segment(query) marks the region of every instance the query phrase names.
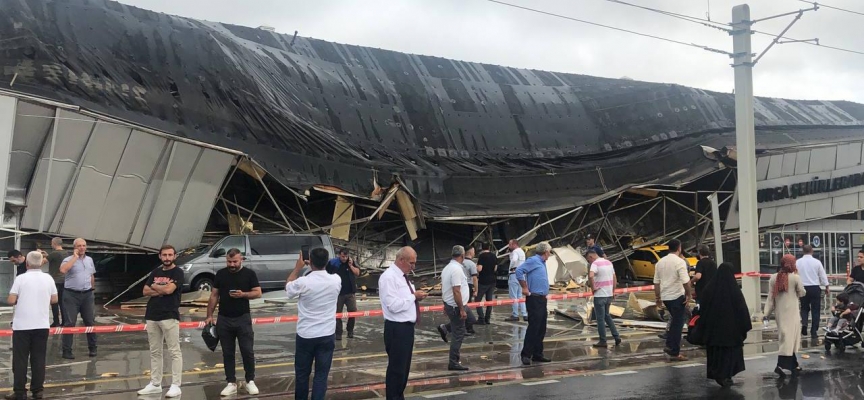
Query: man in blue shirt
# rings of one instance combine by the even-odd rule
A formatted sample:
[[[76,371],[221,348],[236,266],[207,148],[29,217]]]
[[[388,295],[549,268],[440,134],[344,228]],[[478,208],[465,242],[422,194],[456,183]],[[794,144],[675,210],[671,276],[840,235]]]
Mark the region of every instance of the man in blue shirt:
[[[342,248],[339,252],[338,257],[331,259],[326,266],[327,273],[336,274],[341,278],[341,289],[337,302],[337,313],[341,313],[346,306],[348,312],[353,312],[357,311],[356,296],[356,277],[360,275],[360,268],[356,266],[350,256],[348,248]],[[351,317],[348,321],[347,326],[347,336],[349,339],[354,337],[355,318]],[[342,318],[336,318],[336,323],[335,340],[342,340]]]
[[[551,256],[551,245],[547,242],[541,242],[534,249],[535,255],[529,258],[516,269],[515,275],[522,288],[522,291],[526,298],[526,305],[528,316],[528,325],[524,340],[524,345],[521,354],[522,365],[531,365],[532,361],[537,362],[550,362],[551,360],[543,355],[543,341],[545,336],[548,316],[546,296],[549,292],[549,284],[545,261]]]
[[[600,255],[605,253],[604,252],[602,248],[598,243],[597,245],[593,236],[589,235],[588,235],[586,239],[586,255],[588,250],[589,251],[594,250],[596,254]]]

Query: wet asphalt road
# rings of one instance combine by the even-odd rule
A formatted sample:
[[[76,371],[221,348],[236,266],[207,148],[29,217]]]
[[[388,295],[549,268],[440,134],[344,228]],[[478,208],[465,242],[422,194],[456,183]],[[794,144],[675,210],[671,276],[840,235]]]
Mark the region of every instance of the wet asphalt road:
[[[845,354],[822,358],[823,351],[816,349],[808,360],[801,360],[805,369],[797,379],[789,377],[782,379],[772,372],[776,362],[776,355],[746,356],[746,370],[734,378],[735,384],[730,388],[722,388],[713,381],[705,379],[705,359],[697,359],[678,364],[660,363],[642,367],[602,371],[578,377],[547,377],[515,383],[475,388],[459,388],[419,394],[411,398],[418,399],[452,399],[456,400],[513,399],[567,399],[580,398],[596,400],[609,399],[837,399],[864,399],[864,374],[861,352],[851,350]]]
[[[546,340],[547,353],[555,362],[523,369],[519,359],[526,323],[503,322],[510,307],[496,307],[492,326],[477,327],[478,335],[467,339],[463,346],[463,363],[472,369],[467,373],[447,372],[447,344],[442,342],[434,327],[445,320],[444,315],[431,314],[416,334],[414,357],[407,395],[414,396],[422,393],[459,390],[466,391],[537,380],[570,379],[574,376],[640,368],[651,365],[664,366],[665,362],[661,351],[663,344],[650,329],[618,326],[625,340],[624,346],[600,351],[591,347],[596,340],[596,329],[552,314]],[[76,360],[60,360],[59,337],[50,337],[46,389],[46,398],[101,400],[121,400],[141,398],[134,393],[150,380],[144,373],[150,369],[146,333],[121,333],[99,335],[99,357],[86,357],[86,341],[80,334],[76,338]],[[338,341],[329,380],[328,399],[365,399],[383,396],[386,357],[381,336],[382,319],[373,317],[357,319],[356,338]],[[293,362],[295,323],[256,326],[257,386],[262,394],[253,398],[292,398],[294,385]],[[211,352],[204,347],[198,330],[183,330],[181,336],[184,360],[183,399],[218,399],[224,383],[220,352]],[[751,333],[744,354],[751,356],[776,351],[775,332],[756,330]],[[141,317],[129,313],[109,312],[97,318],[97,324],[137,323]],[[11,385],[10,357],[7,342],[0,352],[0,379],[7,387]],[[296,314],[296,305],[278,305],[256,309],[256,316]],[[682,351],[695,361],[704,356],[702,350],[687,345]],[[202,319],[204,310],[189,310],[184,313],[184,319]],[[376,309],[380,307],[373,298],[359,303],[361,309]],[[495,397],[514,398],[517,393],[508,391]],[[624,398],[636,392],[625,392],[613,397]],[[574,302],[567,302],[553,307],[567,308]],[[845,356],[861,358],[855,351]],[[242,376],[242,368],[238,367],[238,376]],[[252,398],[241,394],[235,398]]]

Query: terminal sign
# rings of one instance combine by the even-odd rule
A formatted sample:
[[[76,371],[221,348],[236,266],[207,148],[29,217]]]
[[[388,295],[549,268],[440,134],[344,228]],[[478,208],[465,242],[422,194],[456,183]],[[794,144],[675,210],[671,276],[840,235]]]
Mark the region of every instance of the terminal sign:
[[[816,179],[809,181],[757,190],[757,203],[763,203],[788,199],[794,199],[812,194],[827,193],[860,186],[864,185],[864,173],[858,173],[831,179]]]

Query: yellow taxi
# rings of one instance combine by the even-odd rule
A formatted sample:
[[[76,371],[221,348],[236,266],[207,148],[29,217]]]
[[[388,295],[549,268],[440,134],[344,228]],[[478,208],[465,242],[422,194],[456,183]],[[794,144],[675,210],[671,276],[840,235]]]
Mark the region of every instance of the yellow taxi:
[[[664,245],[655,245],[637,249],[629,258],[632,271],[625,271],[624,279],[635,280],[654,280],[655,265],[660,259],[668,254],[669,250],[668,246]],[[685,257],[688,264],[688,268],[692,277],[693,271],[698,260],[696,257]]]

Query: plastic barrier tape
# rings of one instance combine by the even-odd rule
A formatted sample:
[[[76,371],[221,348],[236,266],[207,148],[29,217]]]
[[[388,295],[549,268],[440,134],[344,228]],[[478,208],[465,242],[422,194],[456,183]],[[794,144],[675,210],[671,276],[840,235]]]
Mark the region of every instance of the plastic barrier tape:
[[[113,325],[82,327],[62,327],[50,328],[50,335],[98,333],[96,334],[127,332],[146,332],[146,324],[124,324],[122,325]],[[252,318],[252,325],[262,325],[297,322],[298,316],[288,316]],[[506,299],[468,303],[468,308],[511,305],[515,303],[525,303],[525,298],[519,299]],[[383,311],[379,309],[334,314],[334,318],[378,317],[383,316]],[[554,294],[546,296],[550,300],[562,300],[593,297],[593,293],[587,292],[576,293]],[[615,290],[614,294],[624,294],[654,290],[653,284],[644,286],[621,288]],[[180,322],[180,329],[202,329],[205,325],[204,320],[195,322]],[[434,306],[420,306],[420,312],[438,312],[443,311],[443,304]],[[772,275],[754,272],[744,274],[736,274],[736,278],[748,277],[763,278],[768,278]],[[13,330],[0,330],[0,337],[12,337]],[[846,275],[828,275],[829,279],[847,279]]]

